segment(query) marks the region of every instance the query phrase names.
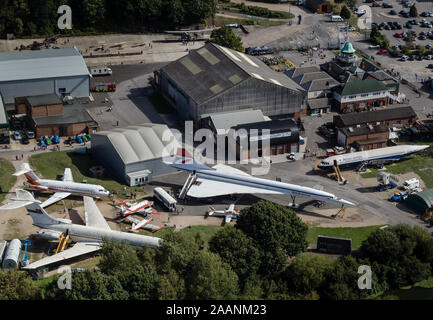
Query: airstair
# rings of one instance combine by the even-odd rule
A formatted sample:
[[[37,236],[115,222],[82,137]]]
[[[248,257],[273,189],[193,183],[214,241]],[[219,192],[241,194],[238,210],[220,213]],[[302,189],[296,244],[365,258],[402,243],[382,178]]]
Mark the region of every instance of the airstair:
[[[342,175],[338,165],[335,160],[334,163],[333,168],[335,173],[335,177],[338,183],[341,184],[345,184],[347,181]]]
[[[192,174],[191,172],[183,186],[179,195],[179,199],[185,199],[187,193],[190,188],[195,182],[197,178],[197,175],[193,172]]]
[[[56,250],[56,254],[62,252],[64,250],[69,239],[69,234],[66,234],[66,236],[63,232],[60,237],[60,240],[58,246]]]

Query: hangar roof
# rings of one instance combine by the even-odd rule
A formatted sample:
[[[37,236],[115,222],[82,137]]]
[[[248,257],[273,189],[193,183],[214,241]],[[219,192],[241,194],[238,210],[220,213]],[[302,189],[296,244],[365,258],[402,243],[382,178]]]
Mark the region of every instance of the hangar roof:
[[[10,52],[0,53],[0,82],[5,81],[13,81],[34,79],[49,78],[63,77],[85,75],[90,76],[88,69],[83,58],[76,48],[53,49],[41,50],[28,50],[17,52]]]
[[[265,121],[265,117],[261,110],[243,109],[243,110],[224,112],[209,114],[204,114],[200,117],[203,119],[209,117],[212,121],[216,129],[229,129],[239,124],[253,123],[254,122]]]
[[[134,125],[123,128],[117,128],[98,132],[91,135],[94,136],[106,136],[124,163],[124,165],[163,157],[169,155],[164,153],[164,149],[171,144],[174,146],[172,150],[168,150],[171,156],[180,145],[176,140],[172,140],[174,136],[171,130],[166,125],[147,123],[144,124]]]
[[[192,50],[188,55],[163,67],[161,71],[167,74],[176,84],[181,89],[191,98],[198,103],[203,103],[218,94],[233,87],[246,79],[253,78],[264,81],[299,92],[304,92],[304,89],[297,84],[282,73],[275,72],[259,59],[234,50],[223,47],[212,43],[209,43],[204,46],[196,50]]]

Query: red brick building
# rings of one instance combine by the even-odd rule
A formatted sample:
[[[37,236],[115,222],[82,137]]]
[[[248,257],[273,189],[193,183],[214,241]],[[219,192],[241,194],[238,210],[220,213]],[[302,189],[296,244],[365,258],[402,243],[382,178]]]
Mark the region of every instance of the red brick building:
[[[359,151],[381,148],[386,146],[389,138],[389,127],[385,124],[374,125],[368,124],[363,124],[352,127],[344,128],[339,128],[337,134],[337,138],[338,144],[348,150],[352,147],[356,148]]]

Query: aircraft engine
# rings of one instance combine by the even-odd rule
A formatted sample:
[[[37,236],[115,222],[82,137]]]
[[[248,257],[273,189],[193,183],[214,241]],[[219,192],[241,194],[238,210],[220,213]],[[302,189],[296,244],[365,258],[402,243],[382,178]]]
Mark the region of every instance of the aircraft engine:
[[[49,240],[59,240],[62,233],[58,231],[55,231],[46,229],[42,229],[38,231],[37,232],[39,237]]]

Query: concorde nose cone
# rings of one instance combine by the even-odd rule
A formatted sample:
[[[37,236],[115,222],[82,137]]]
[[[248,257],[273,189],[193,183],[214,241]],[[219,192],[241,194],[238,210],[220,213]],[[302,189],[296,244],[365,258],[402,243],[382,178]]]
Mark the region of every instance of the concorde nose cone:
[[[343,205],[355,206],[355,204],[346,200],[342,199],[337,199],[336,201],[342,204]]]

